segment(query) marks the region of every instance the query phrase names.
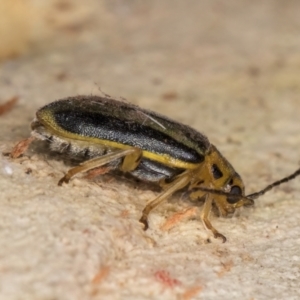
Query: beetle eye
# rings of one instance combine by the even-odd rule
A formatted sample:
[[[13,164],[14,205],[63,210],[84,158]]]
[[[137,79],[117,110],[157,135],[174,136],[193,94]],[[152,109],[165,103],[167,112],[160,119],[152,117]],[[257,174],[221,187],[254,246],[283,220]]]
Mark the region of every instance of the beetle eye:
[[[233,186],[230,191],[229,193],[233,195],[242,195],[242,191],[240,187],[238,186]],[[228,198],[227,196],[227,201],[228,203],[233,204],[239,201],[241,199],[238,197],[232,197],[231,199],[230,195]]]

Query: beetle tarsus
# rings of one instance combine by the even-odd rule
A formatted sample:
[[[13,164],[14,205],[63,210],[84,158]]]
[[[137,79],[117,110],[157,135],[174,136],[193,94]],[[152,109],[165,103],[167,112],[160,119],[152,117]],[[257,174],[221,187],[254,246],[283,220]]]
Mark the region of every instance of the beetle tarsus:
[[[222,239],[222,243],[224,243],[228,240],[227,239],[225,236],[218,232],[214,233],[214,238],[217,238],[215,239],[220,238]]]
[[[140,219],[139,222],[141,222],[144,226],[143,230],[146,231],[149,227],[147,217],[143,215]]]
[[[65,183],[67,183],[65,184],[69,183],[69,180],[71,179],[67,178],[65,177],[67,176],[65,176],[61,178],[58,183],[58,186],[62,186],[64,182]]]

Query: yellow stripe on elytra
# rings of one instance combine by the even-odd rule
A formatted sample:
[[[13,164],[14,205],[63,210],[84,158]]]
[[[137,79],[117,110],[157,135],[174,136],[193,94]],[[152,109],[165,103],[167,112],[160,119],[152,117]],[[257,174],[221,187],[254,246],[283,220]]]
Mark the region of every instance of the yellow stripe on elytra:
[[[69,132],[61,128],[55,121],[51,112],[44,111],[40,111],[38,118],[41,123],[51,132],[56,135],[67,138],[71,140],[77,140],[89,142],[102,145],[113,148],[121,149],[125,149],[132,148],[132,146],[123,144],[118,142],[111,141],[93,137],[84,136],[74,133]],[[174,158],[167,154],[160,154],[154,153],[143,149],[143,157],[150,159],[168,166],[173,167],[185,169],[193,169],[198,168],[199,164],[190,163]]]

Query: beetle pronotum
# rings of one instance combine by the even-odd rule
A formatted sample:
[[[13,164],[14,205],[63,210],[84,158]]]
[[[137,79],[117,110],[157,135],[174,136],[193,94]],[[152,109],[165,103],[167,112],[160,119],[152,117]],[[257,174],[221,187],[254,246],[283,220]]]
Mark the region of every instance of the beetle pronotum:
[[[36,118],[31,123],[32,137],[16,145],[11,154],[12,158],[19,156],[33,139],[45,140],[49,143],[52,150],[66,153],[70,156],[82,158],[83,163],[71,169],[60,179],[58,184],[68,183],[76,174],[105,166],[107,170],[118,169],[144,181],[158,184],[162,189],[161,194],[145,206],[140,222],[144,224],[144,229],[148,229],[148,216],[151,210],[157,206],[177,191],[186,188],[191,200],[204,200],[201,218],[206,228],[212,232],[215,238],[221,238],[225,243],[226,237],[215,229],[210,222],[209,217],[212,207],[216,207],[222,217],[232,213],[239,207],[253,205],[255,199],[279,184],[286,182],[300,175],[300,168],[291,175],[273,183],[260,191],[246,196],[243,182],[241,178],[231,165],[209,141],[207,137],[188,126],[174,121],[164,116],[128,103],[115,100],[109,97],[87,96],[75,96],[53,102],[39,109],[36,114]]]

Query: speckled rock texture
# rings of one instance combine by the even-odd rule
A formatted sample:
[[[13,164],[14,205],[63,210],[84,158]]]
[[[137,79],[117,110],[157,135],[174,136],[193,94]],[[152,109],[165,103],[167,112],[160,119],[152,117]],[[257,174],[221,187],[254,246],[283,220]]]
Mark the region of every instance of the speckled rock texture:
[[[300,299],[300,261],[300,178],[279,187],[257,200],[255,207],[241,210],[231,218],[212,217],[212,222],[228,239],[225,245],[211,237],[199,220],[200,208],[193,209],[190,215],[172,226],[164,226],[174,214],[188,210],[192,205],[178,194],[150,214],[150,229],[145,233],[138,220],[147,201],[158,195],[157,191],[123,178],[108,175],[92,180],[80,176],[60,188],[57,184],[69,165],[44,152],[39,145],[30,148],[23,157],[13,160],[6,155],[15,143],[29,136],[29,125],[39,107],[60,98],[82,94],[102,95],[103,92],[161,113],[189,125],[206,134],[244,179],[247,193],[254,192],[299,168],[300,154],[300,26],[300,1],[246,1],[173,1],[130,1],[112,0],[64,1],[32,1],[21,8],[23,18],[6,2],[5,15],[11,13],[13,17],[2,18],[0,34],[17,38],[24,29],[20,44],[1,43],[0,86],[0,104],[16,96],[19,100],[13,109],[0,117],[0,300],[14,300],[140,299]],[[16,25],[13,18],[23,22]]]

